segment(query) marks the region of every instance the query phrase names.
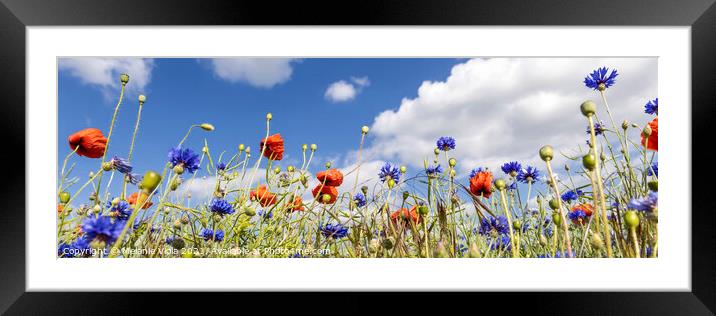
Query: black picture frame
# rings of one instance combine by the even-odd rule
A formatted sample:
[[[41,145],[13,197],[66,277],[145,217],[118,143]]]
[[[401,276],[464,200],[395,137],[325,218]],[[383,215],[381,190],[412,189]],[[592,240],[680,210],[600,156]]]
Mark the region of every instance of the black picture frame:
[[[691,186],[691,196],[677,197],[692,206],[692,284],[692,292],[665,293],[661,292],[583,293],[528,293],[500,294],[482,293],[464,301],[436,296],[431,298],[443,307],[473,305],[477,313],[483,304],[495,306],[494,300],[520,301],[509,306],[510,311],[550,312],[585,314],[713,314],[716,309],[716,266],[713,262],[716,231],[712,226],[716,216],[708,201],[711,163],[709,148],[716,94],[716,7],[713,0],[654,0],[650,1],[618,0],[589,1],[585,0],[504,1],[363,1],[347,3],[320,1],[281,2],[235,1],[216,2],[185,0],[166,1],[106,0],[0,0],[0,90],[3,149],[8,162],[2,165],[5,180],[1,194],[4,208],[0,211],[0,235],[2,239],[0,278],[0,310],[10,314],[123,314],[137,311],[137,302],[155,303],[154,307],[143,307],[142,312],[155,308],[164,314],[173,309],[185,312],[210,308],[233,294],[215,294],[207,304],[182,304],[196,298],[189,293],[53,293],[25,292],[26,229],[25,200],[31,198],[32,188],[26,187],[25,172],[34,166],[26,164],[25,26],[102,25],[449,25],[565,25],[687,26],[691,27],[692,142],[691,163],[698,170],[697,176],[686,167],[682,172],[691,172],[691,182],[678,185]],[[300,303],[295,295],[270,295],[273,311],[277,309],[294,310]],[[401,308],[421,308],[422,304],[413,304],[414,297]],[[355,293],[351,300],[371,302]],[[324,292],[321,301],[334,300]],[[688,104],[670,105],[687,110]],[[241,299],[255,299],[242,293]],[[383,298],[388,305],[395,300]]]

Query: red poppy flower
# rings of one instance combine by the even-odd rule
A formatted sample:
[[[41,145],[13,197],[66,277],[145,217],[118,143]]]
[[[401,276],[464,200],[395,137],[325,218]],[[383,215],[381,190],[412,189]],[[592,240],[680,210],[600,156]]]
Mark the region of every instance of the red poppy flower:
[[[69,147],[74,151],[77,147],[76,153],[81,156],[85,156],[91,158],[99,158],[103,156],[106,148],[107,140],[99,129],[93,128],[88,128],[72,134],[68,137]]]
[[[64,208],[62,204],[57,204],[57,210],[58,214],[61,214],[63,210],[63,208]]]
[[[491,189],[493,177],[492,173],[488,171],[482,171],[476,173],[470,180],[470,191],[473,195],[480,196],[484,196],[485,198],[489,198],[492,192]]]
[[[590,204],[577,204],[571,208],[571,212],[572,211],[582,210],[585,214],[587,216],[591,216],[593,213],[593,206]]]
[[[343,181],[343,174],[338,170],[334,168],[329,170],[322,171],[317,173],[317,179],[324,185],[337,187],[341,185]]]
[[[393,222],[397,222],[399,218],[400,219],[404,220],[406,222],[409,220],[416,224],[420,223],[421,220],[417,212],[417,208],[418,207],[414,206],[409,210],[406,208],[402,208],[391,213],[390,217]]]
[[[250,191],[250,199],[253,200],[258,201],[262,207],[266,207],[275,204],[277,201],[276,195],[268,191],[266,185],[261,185],[255,190]]]
[[[648,150],[658,151],[658,117],[653,119],[653,121],[648,123],[648,124],[651,129],[651,133],[646,144]],[[642,134],[641,140],[641,144],[644,145],[646,140]]]
[[[147,200],[148,196],[147,194],[143,192],[139,193],[137,192],[133,192],[127,199],[130,205],[134,205],[137,203],[142,203],[142,209],[147,209],[153,205],[153,203],[152,202]],[[140,196],[141,193],[141,198]]]
[[[279,133],[277,133],[261,140],[259,148],[263,151],[263,155],[268,158],[272,160],[282,160],[284,151],[284,141]]]
[[[296,196],[293,200],[294,201],[290,203],[287,208],[288,211],[304,211],[305,209],[302,204],[302,199],[300,196]]]
[[[320,203],[328,204],[332,204],[336,202],[338,194],[338,192],[336,188],[332,186],[326,186],[319,184],[312,191],[313,197],[317,199]],[[328,202],[324,202],[322,198],[322,197],[325,193],[326,194],[330,196],[330,200]],[[319,194],[321,195],[319,198]]]

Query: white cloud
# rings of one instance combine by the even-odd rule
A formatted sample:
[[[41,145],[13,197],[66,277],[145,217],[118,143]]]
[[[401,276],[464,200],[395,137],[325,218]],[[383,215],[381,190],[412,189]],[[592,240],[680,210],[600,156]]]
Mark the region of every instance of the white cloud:
[[[211,64],[214,72],[219,78],[232,82],[243,82],[255,87],[266,88],[271,88],[276,85],[283,83],[289,80],[293,72],[292,64],[298,60],[289,58],[216,58],[211,60]]]
[[[119,78],[120,74],[125,73],[131,77],[126,87],[127,90],[135,93],[139,92],[143,92],[150,81],[154,63],[153,59],[133,58],[84,57],[76,57],[72,58],[60,58],[58,64],[60,71],[66,71],[73,76],[79,78],[84,84],[95,85],[102,89],[107,94],[112,91],[118,90],[120,86],[120,82]]]
[[[643,113],[643,104],[657,96],[657,60],[653,58],[596,59],[586,58],[497,58],[492,59],[473,59],[453,67],[450,76],[444,81],[425,81],[418,89],[416,98],[403,100],[397,109],[384,111],[375,118],[371,128],[372,142],[365,155],[370,159],[383,159],[420,167],[424,158],[431,159],[436,140],[441,136],[453,136],[458,147],[449,154],[458,159],[460,170],[465,171],[478,166],[487,166],[494,170],[504,162],[516,160],[543,168],[537,153],[541,146],[549,144],[555,148],[555,163],[565,161],[559,153],[586,144],[586,120],[579,111],[579,104],[590,98],[599,104],[598,114],[607,127],[612,126],[597,93],[582,84],[584,77],[595,68],[605,66],[618,69],[617,83],[606,92],[615,121],[618,126],[624,119],[640,122],[652,119]]]
[[[368,77],[351,77],[351,83],[344,80],[340,80],[329,85],[329,86],[326,90],[324,95],[326,99],[332,102],[344,102],[352,100],[361,92],[363,88],[369,86],[370,84]]]

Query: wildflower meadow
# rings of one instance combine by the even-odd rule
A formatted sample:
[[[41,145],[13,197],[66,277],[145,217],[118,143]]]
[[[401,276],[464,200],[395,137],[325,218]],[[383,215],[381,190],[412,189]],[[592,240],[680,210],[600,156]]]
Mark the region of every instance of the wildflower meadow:
[[[167,150],[162,164],[139,171],[134,162],[144,153],[136,150],[144,123],[165,120],[145,114],[154,101],[140,93],[136,99],[127,100],[125,87],[133,78],[132,73],[121,74],[114,82],[120,93],[112,95],[114,107],[113,115],[68,135],[60,135],[57,182],[57,255],[61,258],[429,258],[654,258],[658,256],[658,98],[652,95],[642,96],[650,102],[609,104],[610,90],[618,86],[622,76],[629,76],[608,65],[593,65],[594,71],[574,80],[584,85],[573,93],[585,96],[582,101],[562,110],[583,128],[568,131],[585,139],[569,151],[544,141],[540,147],[529,148],[535,160],[505,159],[497,169],[485,167],[477,155],[469,163],[452,155],[462,146],[460,136],[436,134],[433,149],[406,161],[384,161],[378,171],[364,170],[365,146],[374,131],[369,122],[354,124],[354,138],[341,140],[354,148],[352,167],[338,168],[330,161],[314,162],[321,149],[321,139],[335,137],[329,132],[319,132],[315,143],[297,138],[272,126],[277,122],[297,119],[268,113],[263,117],[244,117],[240,120],[261,121],[261,137],[249,139],[237,132],[232,149],[212,149],[212,136],[217,130],[234,128],[200,121],[172,133],[180,135],[173,143],[157,145]],[[196,197],[182,187],[202,178],[211,180],[212,193],[207,197]],[[612,116],[614,107],[640,107],[651,120]],[[136,114],[134,122],[117,124],[119,110]],[[74,173],[76,164],[92,165],[90,174]],[[552,124],[541,129],[561,129],[560,124]],[[295,164],[286,162],[287,156],[298,157]],[[187,142],[201,141],[202,146],[190,147]],[[495,133],[490,142],[499,142],[500,135]],[[568,162],[555,164],[556,157]],[[375,181],[362,181],[367,176]]]

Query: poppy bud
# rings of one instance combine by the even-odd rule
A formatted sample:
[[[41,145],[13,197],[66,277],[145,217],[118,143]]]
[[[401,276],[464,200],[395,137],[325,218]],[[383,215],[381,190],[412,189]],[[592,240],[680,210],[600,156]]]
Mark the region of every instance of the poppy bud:
[[[500,179],[495,180],[495,187],[499,190],[504,190],[506,186],[506,184],[505,180],[500,178]]]
[[[428,215],[429,211],[429,208],[427,206],[423,205],[422,205],[418,207],[418,211],[420,215],[424,215],[422,216]]]
[[[593,153],[589,153],[582,157],[583,166],[584,166],[586,170],[592,171],[595,169],[596,165],[596,158],[594,154]]]
[[[308,146],[307,144],[303,144],[302,147],[302,151],[306,152],[305,151],[307,150]]]
[[[367,134],[369,131],[369,127],[367,126],[363,126],[361,129],[362,134]]]
[[[368,249],[370,253],[374,254],[377,253],[380,247],[380,244],[378,240],[376,239],[371,239],[371,241],[369,243]]]
[[[361,190],[364,195],[367,195],[368,191],[368,187],[367,186],[363,186],[362,185]]]
[[[450,171],[450,175],[453,179],[456,175],[456,171],[453,169],[451,169]]]
[[[316,151],[317,149],[317,145],[315,144],[311,144],[310,147],[311,151]]]
[[[111,171],[113,167],[112,163],[110,162],[104,162],[102,165],[102,169],[105,171]]]
[[[279,174],[281,171],[280,167],[275,167],[274,169],[274,173],[277,174]]]
[[[586,101],[585,101],[580,105],[580,109],[583,115],[587,117],[589,117],[595,114],[596,110],[596,105],[593,101],[589,100]]]
[[[63,191],[59,193],[59,198],[61,203],[68,203],[70,199],[70,195],[68,192],[64,191]]]
[[[437,147],[435,150],[434,148],[434,153],[436,156],[440,154],[440,151]]]
[[[513,223],[513,229],[514,229],[519,231],[522,227],[522,223],[519,221],[515,220]]]
[[[547,238],[542,234],[540,234],[539,239],[539,244],[544,247],[545,246],[548,244]]]
[[[180,178],[176,178],[170,185],[170,189],[173,191],[175,191],[181,183]]]
[[[250,217],[251,217],[257,214],[254,208],[250,207],[246,207],[244,210],[244,214]]]
[[[555,225],[560,226],[562,222],[561,221],[562,219],[559,213],[557,212],[553,212],[552,217],[552,219]]]
[[[93,178],[95,175],[95,173],[91,171],[90,171],[88,175],[89,178]]]
[[[629,122],[628,120],[624,120],[622,123],[621,127],[623,128],[621,129],[627,130],[629,127]]]
[[[454,167],[455,166],[457,162],[455,158],[450,158],[448,162],[448,163],[450,167]]]
[[[650,190],[656,192],[658,192],[658,181],[656,180],[652,181],[650,181],[647,183]]]
[[[202,147],[202,152],[205,153],[205,154],[209,152],[209,150],[207,146],[203,146],[205,147]]]
[[[173,224],[174,228],[176,229],[180,229],[182,225],[182,222],[179,220],[175,220]]]
[[[146,96],[142,94],[141,93],[138,97],[138,100],[140,104],[142,104],[146,102]]]
[[[95,214],[99,214],[101,211],[102,210],[100,206],[99,205],[95,205],[92,210],[93,213]]]
[[[407,191],[403,191],[402,196],[404,201],[408,199],[410,195],[411,194]]]
[[[388,184],[388,188],[392,188],[394,187],[396,183],[395,184],[395,180],[391,179],[389,179],[387,183]]]
[[[267,113],[266,116],[267,121],[273,120],[272,119],[272,115],[271,113]]]
[[[188,224],[190,220],[188,214],[187,216],[186,214],[182,216],[180,220],[182,224]]]
[[[206,131],[212,131],[216,128],[211,124],[207,123],[203,123],[199,126]]]
[[[639,225],[639,218],[638,214],[634,211],[627,211],[624,215],[624,219],[626,223],[629,228],[634,228]]]
[[[154,190],[160,183],[163,177],[156,172],[154,171],[147,171],[144,176],[141,183],[142,187],[142,189],[150,192]]]
[[[250,146],[248,147],[246,147],[245,151],[248,156],[250,153]]]
[[[642,131],[642,135],[646,138],[650,138],[648,137],[652,134],[652,130],[651,127],[647,124],[643,129]]]
[[[326,169],[330,169],[332,165],[331,162],[327,162],[325,165]]]
[[[601,154],[600,152],[600,159],[603,163],[606,159],[606,156],[603,151]]]
[[[590,242],[593,247],[600,249],[604,247],[604,243],[600,235],[596,233],[592,233],[591,235]]]
[[[407,167],[405,166],[401,166],[399,169],[400,173],[402,173],[402,174],[406,173],[407,169]]]
[[[553,156],[553,150],[552,146],[548,145],[544,145],[539,151],[539,154],[541,159],[546,162],[552,160]]]
[[[128,83],[129,79],[129,75],[125,73],[122,73],[120,76],[120,80],[123,85],[126,85]]]
[[[559,201],[556,199],[554,198],[549,201],[549,205],[552,210],[557,210],[559,207]]]

